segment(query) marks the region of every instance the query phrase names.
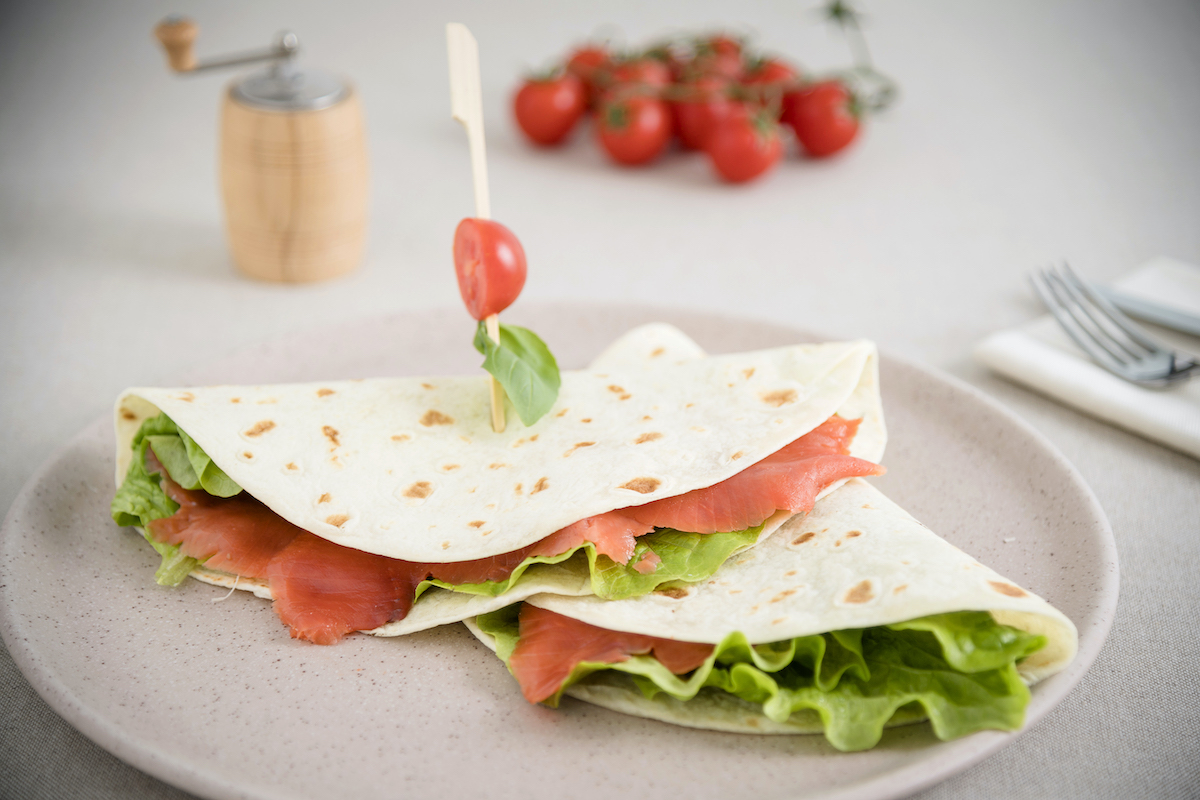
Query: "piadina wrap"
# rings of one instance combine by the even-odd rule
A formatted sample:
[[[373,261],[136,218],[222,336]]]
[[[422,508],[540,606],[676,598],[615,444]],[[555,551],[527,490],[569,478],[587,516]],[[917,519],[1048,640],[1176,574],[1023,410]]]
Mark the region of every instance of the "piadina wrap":
[[[592,515],[677,495],[723,481],[817,427],[832,415],[862,420],[848,449],[853,456],[878,462],[886,440],[877,384],[876,348],[869,342],[803,345],[707,358],[686,336],[669,326],[653,325],[633,330],[608,348],[588,370],[563,373],[558,401],[547,415],[528,428],[512,420],[506,432],[494,433],[489,425],[487,376],[373,379],[284,385],[126,390],[115,405],[118,487],[131,469],[134,439],[145,422],[165,413],[186,437],[189,457],[198,452],[236,485],[290,523],[321,538],[358,551],[414,562],[459,563],[513,552]],[[584,595],[593,592],[587,559],[575,558],[559,563],[534,563],[498,596],[433,587],[423,593],[407,616],[369,631],[394,636],[472,617],[534,594]],[[190,574],[203,581],[272,597],[266,581],[241,578],[196,563]],[[756,533],[759,542],[791,515],[780,512]]]

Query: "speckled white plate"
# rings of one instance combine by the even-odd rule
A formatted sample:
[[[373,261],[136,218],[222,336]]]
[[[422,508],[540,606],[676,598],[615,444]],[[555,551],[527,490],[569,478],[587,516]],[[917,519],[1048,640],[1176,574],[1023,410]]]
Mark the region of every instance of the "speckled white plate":
[[[39,469],[14,503],[0,535],[0,630],[18,666],[51,706],[86,735],[122,759],[172,784],[210,798],[374,798],[423,795],[521,798],[686,796],[690,799],[741,797],[889,798],[903,796],[961,770],[1011,742],[1015,735],[988,731],[943,744],[923,725],[890,730],[873,751],[842,755],[814,736],[767,737],[698,731],[632,718],[568,699],[558,711],[527,705],[500,662],[459,625],[392,640],[355,636],[332,648],[291,640],[267,603],[241,592],[219,603],[224,591],[193,581],[172,589],[153,584],[156,557],[135,532],[118,529],[107,516],[114,468],[111,423],[103,418],[85,430]],[[1027,717],[1032,726],[1077,683],[1101,647],[1115,611],[1118,581],[1115,545],[1102,511],[1076,471],[1040,435],[980,393],[952,379],[886,356],[882,364],[883,396],[891,437],[880,488],[945,538],[1060,607],[1080,628],[1079,656],[1066,671],[1035,687]],[[429,312],[370,322],[260,346],[183,378],[192,383],[241,383],[466,372],[479,365],[462,314]],[[582,366],[615,336],[636,324],[659,319],[678,325],[712,353],[772,346],[807,338],[783,327],[676,311],[600,306],[551,306],[508,315],[544,335],[566,367]]]

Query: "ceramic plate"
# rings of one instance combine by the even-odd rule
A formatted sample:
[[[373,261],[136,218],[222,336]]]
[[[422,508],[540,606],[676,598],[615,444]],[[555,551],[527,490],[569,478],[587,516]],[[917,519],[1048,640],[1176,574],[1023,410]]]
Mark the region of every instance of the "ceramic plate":
[[[940,780],[1010,743],[1016,734],[985,732],[943,744],[923,725],[892,729],[871,752],[840,754],[816,736],[758,736],[698,731],[632,718],[568,699],[558,711],[526,704],[502,664],[459,624],[393,640],[354,636],[331,648],[291,640],[266,601],[191,581],[172,589],[153,584],[156,557],[136,532],[115,527],[108,516],[114,472],[111,422],[103,418],[85,430],[37,471],[11,508],[0,541],[0,628],[17,665],[54,709],[98,744],[150,774],[199,795],[215,798],[374,798],[423,795],[519,798],[686,796],[690,799],[738,797],[897,798]],[[980,393],[946,376],[885,356],[881,364],[884,405],[891,436],[879,487],[943,537],[1057,606],[1079,626],[1080,654],[1067,670],[1035,687],[1027,722],[1032,726],[1076,684],[1096,656],[1113,617],[1117,593],[1116,551],[1104,514],[1076,471],[1040,435]],[[188,383],[254,383],[472,371],[480,360],[470,345],[472,329],[461,313],[426,312],[325,331],[253,348],[223,363],[181,376]],[[535,329],[551,344],[564,367],[581,367],[615,337],[635,324],[655,320],[673,322],[714,353],[788,344],[808,337],[783,327],[693,313],[598,306],[546,306],[508,316]]]

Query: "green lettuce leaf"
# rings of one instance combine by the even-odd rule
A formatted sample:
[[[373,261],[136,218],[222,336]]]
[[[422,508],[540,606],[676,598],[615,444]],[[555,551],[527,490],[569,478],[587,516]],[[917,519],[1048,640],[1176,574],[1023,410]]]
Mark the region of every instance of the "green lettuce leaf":
[[[651,655],[635,656],[618,663],[581,662],[547,704],[558,705],[563,689],[603,669],[628,675],[632,686],[651,699],[661,693],[680,700],[689,700],[702,690],[720,690],[762,707],[763,714],[777,722],[784,722],[796,711],[816,711],[832,746],[844,751],[868,749],[878,743],[886,723],[898,712],[918,706],[930,720],[935,734],[944,741],[984,729],[1017,730],[1022,724],[1030,693],[1016,671],[1015,662],[1046,645],[1046,638],[998,624],[987,612],[960,612],[926,617],[892,625],[808,636],[752,647],[741,632],[728,634],[705,663],[688,675],[676,676]],[[507,663],[519,639],[516,605],[476,618],[480,629],[494,637],[498,655]]]
[[[238,494],[243,490],[219,468],[196,443],[164,413],[143,422],[132,442],[133,455],[130,467],[110,506],[111,517],[120,526],[140,526],[146,539],[163,558],[156,574],[156,582],[163,585],[178,585],[201,562],[181,553],[179,546],[161,543],[151,538],[147,525],[153,520],[172,516],[178,509],[178,505],[168,497],[162,488],[160,474],[149,474],[145,466],[146,449],[150,446],[172,480],[189,490],[202,489],[215,496],[228,497]]]
[[[604,599],[623,599],[648,593],[666,584],[699,581],[711,576],[731,555],[754,544],[762,530],[762,525],[742,531],[710,534],[684,533],[671,530],[661,530],[639,537],[629,564],[621,564],[604,555],[597,554],[594,544],[587,542],[565,553],[552,556],[530,556],[520,563],[505,581],[470,584],[452,584],[436,580],[427,581],[431,585],[460,592],[490,596],[497,596],[506,592],[515,585],[525,571],[535,564],[555,564],[564,562],[580,554],[577,562],[586,559],[593,593]],[[655,552],[661,560],[653,572],[644,575],[633,568],[649,551]]]
[[[480,321],[474,341],[475,348],[486,357],[482,366],[501,384],[525,426],[531,425],[547,413],[556,401],[561,382],[560,373],[555,358],[543,341],[531,331],[521,327],[501,324],[498,344],[487,335],[485,321]]]
[[[179,546],[160,543],[151,537],[147,524],[153,520],[172,516],[178,509],[178,505],[167,496],[161,486],[161,475],[148,473],[145,466],[146,448],[150,446],[149,437],[143,437],[134,447],[133,459],[123,482],[113,499],[110,508],[112,517],[117,524],[123,526],[140,525],[144,537],[161,556],[161,563],[155,574],[156,583],[172,586],[181,583],[200,562],[181,553]],[[153,420],[144,423],[144,427]]]

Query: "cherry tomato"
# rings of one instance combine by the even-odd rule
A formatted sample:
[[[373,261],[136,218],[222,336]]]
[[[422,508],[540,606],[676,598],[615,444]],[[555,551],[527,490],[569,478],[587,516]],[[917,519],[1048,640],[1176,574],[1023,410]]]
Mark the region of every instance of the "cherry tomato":
[[[751,66],[742,78],[742,84],[749,86],[768,86],[783,85],[798,80],[798,73],[796,69],[782,60],[776,58],[762,59]]]
[[[730,118],[721,123],[708,138],[706,150],[715,169],[724,180],[736,183],[745,182],[757,177],[770,169],[780,160],[783,150],[778,123],[764,108],[750,115]]]
[[[799,74],[795,68],[780,59],[771,58],[757,61],[749,67],[741,82],[748,94],[759,103],[769,106],[777,110],[777,118],[783,119],[785,111],[782,101],[786,91],[791,88],[798,82]]]
[[[597,133],[601,144],[614,161],[627,165],[640,165],[650,162],[663,151],[671,137],[671,122],[667,105],[664,101],[647,95],[634,94],[626,97],[614,96],[602,105],[597,116]]]
[[[455,232],[453,251],[456,272],[461,295],[469,313],[475,320],[482,320],[491,315],[500,313],[514,301],[522,290],[526,277],[526,260],[522,246],[513,233],[500,223],[488,219],[465,218],[459,224]]]
[[[741,42],[734,38],[726,35],[718,35],[697,41],[692,67],[697,72],[721,75],[728,78],[737,79],[741,77],[743,70],[742,47]]]
[[[853,96],[845,86],[837,81],[825,81],[808,86],[785,97],[785,121],[793,128],[802,147],[809,156],[818,158],[830,156],[848,146],[857,136],[859,129],[859,121],[853,107]]]
[[[684,149],[703,149],[707,138],[722,121],[736,114],[745,114],[745,104],[729,96],[728,91],[730,80],[719,76],[710,75],[677,86],[673,108],[676,132]]]
[[[527,80],[514,96],[514,112],[518,123],[524,133],[535,143],[547,146],[561,143],[571,131],[585,109],[585,88],[579,78],[567,72],[555,78],[543,80]]]
[[[658,89],[662,89],[670,85],[673,80],[670,68],[662,61],[647,56],[617,63],[610,68],[597,74],[597,83],[604,88],[617,88],[626,84],[638,84]]]
[[[594,82],[595,73],[599,70],[608,66],[610,59],[609,53],[604,47],[596,45],[589,45],[575,49],[566,64],[566,70],[581,80],[585,87],[587,95],[587,104],[589,108],[593,105],[596,94],[596,88]]]

